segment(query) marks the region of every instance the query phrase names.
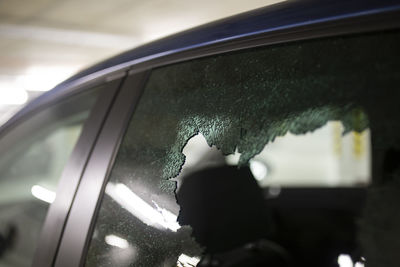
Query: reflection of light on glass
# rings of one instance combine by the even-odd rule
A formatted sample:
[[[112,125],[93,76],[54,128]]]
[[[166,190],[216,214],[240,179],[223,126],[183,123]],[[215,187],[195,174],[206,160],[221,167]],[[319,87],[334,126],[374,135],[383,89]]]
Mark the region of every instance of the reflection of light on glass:
[[[338,259],[338,263],[340,267],[353,267],[353,262],[350,256],[345,254],[340,254],[342,255],[339,255]]]
[[[129,247],[129,245],[128,241],[124,239],[114,235],[107,235],[105,238],[105,242],[110,245],[113,246],[118,247],[122,249],[125,249]]]
[[[56,193],[43,187],[38,185],[34,185],[31,189],[31,192],[33,196],[39,199],[48,203],[50,203],[54,202],[56,195]]]
[[[354,266],[355,267],[364,267],[365,266],[364,263],[360,262],[356,262]]]
[[[169,228],[174,231],[175,231],[180,228],[180,226],[177,222],[177,216],[171,212],[163,208],[159,207],[159,205],[154,201],[152,201],[153,203],[156,207],[158,212],[162,214],[163,217],[166,222],[170,222],[172,224],[167,228]],[[172,229],[170,228],[171,226],[172,228]]]
[[[191,257],[187,255],[183,254],[181,254],[178,259],[177,265],[179,266],[177,267],[183,267],[196,266],[200,261],[200,259],[196,257]]]
[[[0,84],[0,104],[7,105],[21,105],[25,103],[28,99],[28,95],[26,91],[21,88],[20,88],[6,84]]]
[[[111,197],[124,208],[130,212],[144,223],[158,228],[162,227],[173,231],[177,231],[180,227],[177,221],[177,216],[170,212],[157,206],[157,210],[143,200],[134,193],[127,187],[123,184],[115,184],[109,183],[106,188],[106,193]]]
[[[250,169],[255,179],[259,181],[263,180],[266,176],[267,176],[268,172],[267,166],[263,163],[257,160],[251,160],[250,163]]]

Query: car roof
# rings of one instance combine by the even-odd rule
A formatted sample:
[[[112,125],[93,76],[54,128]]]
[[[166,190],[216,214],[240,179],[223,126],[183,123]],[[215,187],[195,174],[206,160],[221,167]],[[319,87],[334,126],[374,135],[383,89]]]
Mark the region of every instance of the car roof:
[[[51,90],[43,94],[22,109],[0,128],[0,132],[34,110],[67,93],[75,85],[128,66],[169,55],[196,48],[224,42],[249,36],[297,27],[361,16],[400,10],[400,2],[396,0],[296,0],[292,1],[286,1],[223,19],[210,23],[140,46],[94,65],[82,71],[61,83]]]
[[[299,0],[297,1],[286,1],[223,19],[210,23],[176,34],[167,37],[133,49],[106,60],[84,70],[76,75],[65,81],[65,83],[98,71],[117,65],[133,61],[142,58],[146,58],[157,55],[161,56],[167,53],[175,53],[179,51],[229,40],[257,34],[267,31],[275,30],[284,28],[310,24],[324,20],[330,20],[344,18],[350,16],[362,15],[368,13],[376,13],[388,10],[392,10],[400,7],[400,1],[386,0],[347,0],[343,1],[335,0]]]

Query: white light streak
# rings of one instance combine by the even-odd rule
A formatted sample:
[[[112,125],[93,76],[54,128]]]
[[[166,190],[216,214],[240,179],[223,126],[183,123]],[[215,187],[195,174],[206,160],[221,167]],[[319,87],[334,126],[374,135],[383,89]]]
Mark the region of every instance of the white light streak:
[[[39,185],[35,185],[31,188],[31,192],[34,197],[48,203],[53,203],[56,197],[56,193]]]
[[[158,228],[170,229],[175,232],[180,228],[180,226],[177,221],[177,216],[171,212],[167,210],[161,208],[155,203],[157,209],[155,209],[134,193],[126,186],[120,183],[116,184],[109,183],[106,188],[106,193],[111,197],[124,208],[138,218],[144,223],[151,226]]]
[[[125,249],[129,247],[129,245],[128,241],[122,238],[115,235],[107,235],[105,238],[105,242],[110,245],[113,246],[118,247],[122,249]]]
[[[196,266],[200,261],[200,259],[196,257],[191,257],[187,255],[183,254],[181,254],[178,259],[177,265],[179,266],[177,267],[189,267]]]

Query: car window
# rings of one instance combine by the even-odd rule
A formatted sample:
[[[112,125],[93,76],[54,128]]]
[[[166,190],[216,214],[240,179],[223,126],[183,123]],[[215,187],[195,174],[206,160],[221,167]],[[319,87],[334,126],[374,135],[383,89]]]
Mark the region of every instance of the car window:
[[[2,152],[0,159],[0,266],[31,266],[31,264],[41,229],[49,206],[56,197],[57,185],[64,167],[81,132],[83,124],[88,117],[91,108],[95,102],[100,87],[90,90],[86,93],[75,96],[42,110],[31,116],[8,132],[0,141],[0,148]]]
[[[95,223],[86,260],[86,266],[334,266],[353,263],[363,266],[366,260],[370,266],[395,266],[398,261],[395,250],[400,246],[392,237],[399,233],[399,219],[390,203],[398,200],[398,164],[396,160],[398,141],[399,60],[399,32],[379,33],[301,41],[235,52],[178,63],[153,70],[115,159]]]

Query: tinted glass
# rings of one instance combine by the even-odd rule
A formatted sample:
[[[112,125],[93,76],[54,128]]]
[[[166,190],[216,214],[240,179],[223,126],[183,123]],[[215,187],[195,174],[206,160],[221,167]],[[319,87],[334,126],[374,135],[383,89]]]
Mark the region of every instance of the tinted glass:
[[[107,184],[88,252],[85,266],[336,266],[355,262],[361,267],[366,260],[369,266],[396,266],[400,264],[396,254],[400,244],[394,237],[400,233],[399,209],[392,205],[399,202],[399,150],[398,132],[400,67],[399,60],[400,35],[397,31],[373,34],[312,40],[272,46],[199,59],[163,67],[153,71],[121,145]]]
[[[59,103],[37,113],[18,125],[0,140],[0,148],[2,152],[0,160],[0,266],[30,266],[41,230],[49,205],[55,200],[58,180],[80,134],[84,122],[87,118],[96,98],[99,89],[94,89],[89,92],[69,99],[63,102]]]

